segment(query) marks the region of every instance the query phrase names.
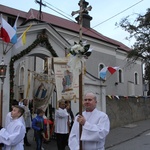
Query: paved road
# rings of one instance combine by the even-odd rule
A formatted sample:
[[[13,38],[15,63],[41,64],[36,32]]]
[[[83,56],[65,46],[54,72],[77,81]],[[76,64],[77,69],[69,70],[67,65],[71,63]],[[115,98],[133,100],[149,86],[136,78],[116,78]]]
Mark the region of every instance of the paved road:
[[[107,150],[150,150],[150,119],[146,120],[145,120],[137,122],[121,127],[116,128],[111,130],[109,134],[106,139],[106,143],[105,148]],[[35,147],[35,142],[33,139],[33,130],[30,130],[29,134],[28,135],[31,145],[30,147],[26,147],[25,145],[25,150],[35,150],[36,146]],[[52,141],[47,144],[42,145],[45,149],[46,150],[57,150],[56,141],[57,140],[50,140]],[[69,150],[68,146],[65,150]]]
[[[28,134],[29,144],[30,142],[31,146],[25,146],[25,150],[36,150],[36,144],[34,140],[33,139],[33,130],[31,129]],[[45,144],[43,144],[43,146],[44,150],[57,150],[56,140],[52,139],[49,143]],[[66,146],[66,150],[69,150],[68,146],[67,148]]]
[[[150,150],[150,119],[146,120],[145,120],[137,122],[124,126],[116,128],[111,130],[106,140],[106,150]]]
[[[106,150],[150,150],[150,130],[144,133],[141,133],[143,134],[137,136],[132,139],[130,139],[126,141],[111,147]]]

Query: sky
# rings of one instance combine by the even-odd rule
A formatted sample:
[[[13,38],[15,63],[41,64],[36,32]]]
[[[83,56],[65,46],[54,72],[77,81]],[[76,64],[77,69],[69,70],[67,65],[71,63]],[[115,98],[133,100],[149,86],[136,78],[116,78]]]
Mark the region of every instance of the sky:
[[[116,40],[123,43],[127,46],[131,47],[134,43],[134,39],[130,41],[126,40],[127,39],[125,38],[129,36],[128,32],[125,31],[120,27],[115,26],[116,23],[118,23],[124,18],[129,15],[132,15],[131,21],[136,20],[134,19],[138,16],[132,14],[145,14],[149,6],[149,0],[85,0],[90,3],[89,4],[88,6],[92,5],[92,9],[93,10],[89,11],[89,15],[93,18],[91,22],[91,27],[103,35]],[[63,17],[66,16],[72,20],[75,21],[75,17],[77,17],[77,15],[76,15],[72,17],[70,12],[79,10],[79,5],[78,7],[79,0],[51,0],[43,0],[43,3],[47,5],[47,7],[42,6],[42,11],[48,13],[67,19],[67,18]],[[39,5],[34,1],[36,0],[0,0],[0,4],[20,10],[27,12],[32,8],[38,10],[39,10]],[[55,10],[60,12],[61,14],[58,13],[54,11]]]

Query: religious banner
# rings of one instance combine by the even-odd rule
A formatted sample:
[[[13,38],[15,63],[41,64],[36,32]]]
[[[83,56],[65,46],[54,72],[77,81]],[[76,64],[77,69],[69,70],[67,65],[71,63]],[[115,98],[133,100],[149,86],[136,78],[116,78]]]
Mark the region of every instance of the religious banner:
[[[57,92],[57,101],[62,100],[60,99],[69,100],[74,100],[76,102],[77,99],[79,99],[79,78],[78,76],[74,77],[74,76],[70,68],[71,67],[67,65],[68,63],[68,58],[54,58],[54,66],[55,80]],[[73,79],[75,78],[75,80]]]
[[[33,91],[34,105],[33,103],[34,107],[33,105],[34,109],[34,111],[39,108],[44,110],[44,112],[47,108],[50,101],[50,98],[53,92],[55,87],[54,79],[55,78],[50,75],[44,74],[42,74],[34,73],[34,91],[33,89],[34,93]]]

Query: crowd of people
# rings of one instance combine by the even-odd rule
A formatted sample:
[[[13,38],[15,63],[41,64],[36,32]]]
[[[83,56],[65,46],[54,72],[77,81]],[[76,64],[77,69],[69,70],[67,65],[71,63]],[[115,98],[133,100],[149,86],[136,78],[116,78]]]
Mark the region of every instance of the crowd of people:
[[[46,117],[45,112],[41,109],[36,109],[36,115],[33,119],[31,113],[32,109],[29,106],[29,100],[25,99],[18,101],[14,100],[12,104],[12,111],[7,114],[5,121],[5,126],[0,128],[0,144],[3,150],[24,150],[24,145],[31,146],[30,142],[28,139],[28,131],[32,128],[34,131],[34,137],[36,144],[36,150],[43,150],[43,142],[46,142],[50,140],[49,134],[55,134],[56,137],[57,147],[58,150],[65,150],[66,146],[69,146],[70,150],[79,150],[81,145],[84,150],[104,150],[105,143],[105,139],[109,132],[110,128],[110,122],[108,117],[106,113],[100,111],[96,108],[97,102],[97,98],[95,94],[91,92],[89,92],[84,95],[83,105],[85,109],[81,114],[78,113],[75,117],[69,104],[64,100],[60,100],[58,107],[55,111],[55,116],[53,121]],[[81,135],[79,135],[79,130],[81,126]]]

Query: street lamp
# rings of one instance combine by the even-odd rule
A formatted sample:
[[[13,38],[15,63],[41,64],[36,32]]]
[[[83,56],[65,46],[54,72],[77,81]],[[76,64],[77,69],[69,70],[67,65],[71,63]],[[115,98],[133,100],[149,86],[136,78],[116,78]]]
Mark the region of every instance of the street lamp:
[[[2,60],[0,64],[0,78],[2,82],[1,85],[1,94],[0,107],[0,124],[2,127],[2,115],[3,109],[2,111],[3,101],[3,88],[4,80],[6,76],[6,73],[7,65],[4,64],[4,60],[2,57]]]

